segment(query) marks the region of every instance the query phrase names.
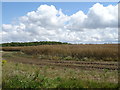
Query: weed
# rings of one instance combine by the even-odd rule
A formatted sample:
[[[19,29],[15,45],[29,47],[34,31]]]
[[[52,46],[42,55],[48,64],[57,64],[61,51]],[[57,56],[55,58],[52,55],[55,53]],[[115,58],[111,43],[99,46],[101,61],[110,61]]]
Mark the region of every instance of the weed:
[[[6,60],[2,60],[2,65],[3,65],[8,62]]]
[[[56,68],[52,69],[53,67],[54,66],[50,67],[46,66],[41,68],[36,67],[38,66],[31,67],[31,65],[10,63],[5,63],[7,64],[3,65],[3,78],[2,85],[3,89],[6,88],[118,88],[118,84],[115,82],[108,82],[108,79],[112,80],[111,79],[112,76],[114,80],[115,79],[117,78],[113,76],[116,76],[115,72],[110,72],[108,70],[106,75],[105,71],[101,72],[93,71],[87,71],[74,69],[62,68]],[[96,80],[90,78],[92,77],[87,78],[87,76],[91,76],[90,75],[94,77],[95,75],[99,75],[98,74],[102,75],[99,77],[103,80],[100,81]],[[81,77],[85,77],[88,79],[83,78]],[[18,68],[16,71],[16,67]],[[14,71],[15,73],[12,72]],[[25,73],[20,73],[23,72]],[[76,73],[77,71],[77,75]],[[103,78],[104,77],[106,78]]]
[[[70,60],[74,59],[70,56],[68,56],[63,59],[65,60]]]

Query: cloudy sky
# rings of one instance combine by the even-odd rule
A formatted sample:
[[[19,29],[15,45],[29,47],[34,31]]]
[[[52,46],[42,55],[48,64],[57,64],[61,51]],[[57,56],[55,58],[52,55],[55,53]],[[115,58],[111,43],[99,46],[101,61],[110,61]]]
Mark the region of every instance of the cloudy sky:
[[[112,43],[110,42],[116,43],[118,40],[118,7],[117,3],[97,3],[93,2],[89,3],[88,2],[84,3],[80,2],[72,3],[65,2],[67,3],[62,3],[56,2],[52,3],[31,3],[25,2],[27,3],[3,3],[2,8],[2,14],[3,18],[2,23],[2,31],[0,31],[0,33],[2,37],[2,42],[18,42],[39,41],[57,41],[75,43]]]

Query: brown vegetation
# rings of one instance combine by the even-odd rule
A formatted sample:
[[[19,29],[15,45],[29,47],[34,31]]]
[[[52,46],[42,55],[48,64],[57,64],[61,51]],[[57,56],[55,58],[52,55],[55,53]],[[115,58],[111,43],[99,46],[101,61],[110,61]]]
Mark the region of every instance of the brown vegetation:
[[[116,60],[114,61],[118,60],[118,45],[116,44],[98,44],[100,45],[96,44],[98,45],[93,44],[89,45],[91,44],[88,44],[84,45],[46,45],[34,46],[14,47],[3,47],[2,51],[3,49],[4,51],[8,50],[9,51],[14,50],[12,51],[16,50],[20,51],[19,50],[27,54],[32,55],[43,55],[50,56],[65,57],[63,58],[70,56],[68,57],[80,59],[92,58],[102,60],[100,59],[105,60]]]
[[[21,51],[22,47],[2,47],[2,50],[5,51]],[[0,50],[1,50],[1,49],[0,48]]]

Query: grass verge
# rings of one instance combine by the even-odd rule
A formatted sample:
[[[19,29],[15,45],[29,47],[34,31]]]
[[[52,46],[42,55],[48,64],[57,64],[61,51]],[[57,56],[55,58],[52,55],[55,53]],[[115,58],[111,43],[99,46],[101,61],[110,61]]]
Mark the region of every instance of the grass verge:
[[[3,64],[3,79],[2,84],[3,89],[6,88],[118,88],[117,77],[118,79],[117,72],[117,71],[110,72],[105,70],[101,71],[91,71],[75,69],[66,68],[50,66],[44,66],[40,67],[38,66],[25,64],[19,63],[9,62],[7,62]]]

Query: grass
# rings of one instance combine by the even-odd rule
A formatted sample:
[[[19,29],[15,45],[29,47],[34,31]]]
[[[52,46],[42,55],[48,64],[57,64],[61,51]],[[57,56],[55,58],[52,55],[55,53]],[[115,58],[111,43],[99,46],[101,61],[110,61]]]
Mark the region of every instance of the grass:
[[[62,67],[53,66],[49,66],[49,64],[46,66],[37,66],[33,64],[29,64],[15,63],[15,62],[23,60],[22,61],[26,60],[28,62],[27,60],[37,63],[37,61],[31,61],[34,60],[39,60],[43,59],[50,60],[78,60],[87,61],[92,60],[97,61],[95,60],[101,61],[99,60],[106,61],[117,61],[118,59],[118,45],[116,44],[107,44],[103,45],[42,45],[38,46],[18,47],[3,47],[2,50],[7,51],[16,51],[15,52],[11,52],[3,52],[2,58],[3,57],[4,58],[2,62],[3,69],[2,72],[2,85],[3,89],[8,88],[118,88],[118,72],[116,71],[111,71],[106,69],[104,70],[88,70],[73,68]],[[21,52],[16,52],[17,51],[19,51]],[[14,62],[9,62],[12,61]]]
[[[41,67],[33,65],[19,63],[9,62],[5,62],[7,63],[3,64],[3,78],[2,85],[3,89],[6,88],[118,88],[118,76],[117,71],[114,71],[112,72],[108,70],[96,71],[98,70],[91,70],[75,69],[66,68],[50,66],[43,66]]]
[[[3,47],[2,49],[6,51],[15,51],[13,50],[18,51],[22,51],[22,52],[27,54],[29,55],[44,56],[44,58],[53,59],[55,58],[60,59],[72,60],[70,59],[79,60],[84,60],[93,59],[97,60],[110,61],[118,61],[118,45],[116,44],[108,44],[92,45],[84,45],[80,44],[82,45],[45,45],[35,46],[13,47]]]

